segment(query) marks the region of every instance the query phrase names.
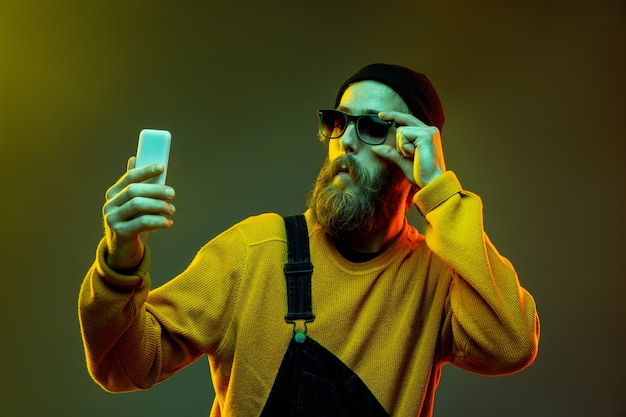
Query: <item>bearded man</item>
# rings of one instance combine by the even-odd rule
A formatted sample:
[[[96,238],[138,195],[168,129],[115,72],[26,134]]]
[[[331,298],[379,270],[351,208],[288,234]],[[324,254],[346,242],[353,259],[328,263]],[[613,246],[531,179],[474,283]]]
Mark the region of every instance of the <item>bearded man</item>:
[[[125,175],[108,190],[104,211],[106,235],[98,247],[97,258],[81,286],[79,313],[88,366],[93,379],[110,392],[147,389],[204,355],[208,355],[216,395],[210,416],[431,416],[442,366],[449,363],[473,372],[490,375],[510,374],[527,367],[536,357],[540,326],[533,298],[521,285],[510,262],[498,253],[483,230],[482,203],[477,195],[464,190],[454,173],[445,168],[440,134],[445,116],[435,89],[424,75],[396,65],[372,64],[358,71],[339,88],[334,109],[319,110],[319,137],[328,145],[328,154],[310,196],[305,215],[285,218],[273,213],[248,218],[208,242],[184,272],[159,288],[151,289],[149,275],[150,253],[146,243],[150,231],[172,227],[174,189],[165,185],[143,183],[164,171],[158,164],[135,169],[133,157]],[[425,217],[425,234],[420,234],[405,218],[412,205]]]

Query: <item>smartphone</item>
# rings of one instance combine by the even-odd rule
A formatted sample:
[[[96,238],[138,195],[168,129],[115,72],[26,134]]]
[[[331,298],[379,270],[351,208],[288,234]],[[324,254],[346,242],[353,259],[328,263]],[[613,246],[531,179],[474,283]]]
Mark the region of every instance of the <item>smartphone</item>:
[[[171,135],[169,131],[165,130],[143,129],[140,133],[138,143],[136,158],[136,168],[155,163],[161,163],[165,168],[162,174],[144,182],[158,184],[165,184],[168,164],[171,139]]]

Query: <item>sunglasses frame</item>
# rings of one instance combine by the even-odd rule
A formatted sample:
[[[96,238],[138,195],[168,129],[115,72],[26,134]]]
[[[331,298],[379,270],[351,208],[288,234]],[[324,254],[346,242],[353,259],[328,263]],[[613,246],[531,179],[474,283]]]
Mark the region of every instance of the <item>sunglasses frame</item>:
[[[396,126],[395,121],[389,121],[381,119],[375,114],[352,115],[336,109],[322,109],[318,111],[318,118],[319,124],[318,128],[321,135],[328,139],[336,139],[342,137],[351,122],[354,123],[357,136],[363,143],[370,145],[379,145],[385,142],[391,128]],[[379,142],[366,141],[361,135],[359,125],[360,120],[364,118],[376,119],[386,124],[387,124],[387,130],[385,134]],[[323,112],[332,112],[342,114],[346,119],[346,123],[342,132],[336,136],[328,135],[324,134],[322,127],[323,126],[322,119]]]

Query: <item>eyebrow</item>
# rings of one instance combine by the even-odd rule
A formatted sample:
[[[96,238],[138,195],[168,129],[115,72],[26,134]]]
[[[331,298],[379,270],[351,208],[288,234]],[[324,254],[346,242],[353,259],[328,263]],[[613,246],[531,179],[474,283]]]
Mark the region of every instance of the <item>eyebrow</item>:
[[[359,113],[362,114],[373,115],[377,115],[380,111],[381,110],[368,109],[363,113]],[[349,114],[353,114],[351,110],[349,108],[342,106],[338,106],[337,109],[338,110],[342,111]]]

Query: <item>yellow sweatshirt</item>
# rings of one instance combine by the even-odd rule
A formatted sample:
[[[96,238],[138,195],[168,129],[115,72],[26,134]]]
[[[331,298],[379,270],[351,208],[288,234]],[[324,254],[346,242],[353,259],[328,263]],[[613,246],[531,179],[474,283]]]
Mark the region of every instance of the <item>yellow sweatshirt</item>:
[[[363,263],[352,263],[343,258],[323,231],[306,212],[313,266],[312,297],[316,320],[308,325],[308,334],[356,372],[392,416],[430,416],[442,366],[448,362],[470,371],[491,375],[511,373],[526,367],[535,358],[539,334],[539,324],[532,296],[520,286],[512,265],[496,251],[483,231],[481,200],[474,194],[464,191],[453,173],[449,171],[418,192],[413,201],[426,219],[425,238],[407,223],[396,241],[377,258]],[[79,296],[79,313],[89,371],[95,380],[107,391],[127,391],[149,388],[207,353],[216,395],[211,416],[259,416],[267,398],[294,329],[284,321],[287,305],[283,267],[287,259],[283,218],[275,214],[262,214],[239,223],[207,243],[184,272],[161,287],[150,290],[148,250],[134,274],[121,275],[106,267],[106,244],[100,243],[95,263],[86,276]]]

